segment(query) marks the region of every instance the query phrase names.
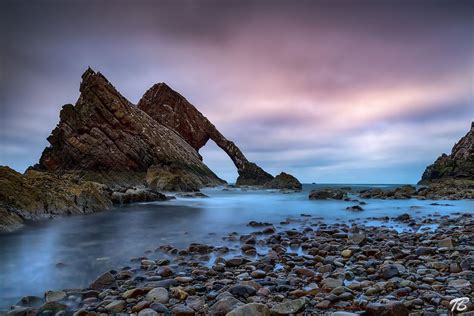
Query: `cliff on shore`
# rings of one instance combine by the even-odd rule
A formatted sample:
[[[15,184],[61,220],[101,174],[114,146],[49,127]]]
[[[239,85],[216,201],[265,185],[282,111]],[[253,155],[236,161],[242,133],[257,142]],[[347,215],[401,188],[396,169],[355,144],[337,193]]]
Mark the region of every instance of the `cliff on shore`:
[[[444,153],[436,159],[434,163],[428,166],[423,173],[420,183],[423,184],[429,184],[429,183],[455,179],[462,180],[474,180],[474,122],[471,122],[471,127],[467,134],[458,141],[453,147],[449,155]]]

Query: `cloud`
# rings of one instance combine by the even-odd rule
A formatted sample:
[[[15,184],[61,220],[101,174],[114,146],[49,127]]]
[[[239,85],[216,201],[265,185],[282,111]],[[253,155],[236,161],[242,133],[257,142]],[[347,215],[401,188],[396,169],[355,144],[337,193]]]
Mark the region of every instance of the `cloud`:
[[[328,2],[324,1],[301,1],[290,5],[286,2],[220,1],[115,1],[49,1],[5,1],[0,4],[0,30],[2,37],[0,87],[0,162],[22,170],[37,161],[46,143],[45,139],[57,123],[59,110],[64,103],[75,103],[81,74],[88,65],[104,73],[123,95],[136,103],[147,88],[157,82],[165,81],[195,104],[227,137],[235,141],[249,157],[274,173],[286,170],[293,172],[304,181],[341,182],[345,181],[368,182],[372,181],[416,182],[424,168],[465,133],[474,117],[473,88],[472,1],[458,1],[454,4],[441,1],[399,3],[391,1]],[[212,145],[201,150],[207,162],[220,175],[231,181],[235,180],[235,171],[227,158]]]

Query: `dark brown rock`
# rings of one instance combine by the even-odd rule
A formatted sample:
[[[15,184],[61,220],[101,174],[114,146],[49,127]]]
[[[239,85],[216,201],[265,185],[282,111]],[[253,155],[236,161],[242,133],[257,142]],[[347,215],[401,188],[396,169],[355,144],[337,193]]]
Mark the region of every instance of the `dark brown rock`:
[[[392,189],[388,189],[384,190],[379,188],[373,188],[359,191],[359,197],[362,198],[386,199],[409,199],[413,197],[417,192],[416,187],[409,185],[405,185]]]
[[[161,124],[133,105],[118,92],[101,73],[96,73],[89,68],[83,75],[80,90],[81,94],[75,105],[65,105],[61,111],[59,124],[48,138],[51,146],[45,149],[39,163],[35,168],[56,172],[65,170],[135,172],[146,172],[151,165],[172,165],[183,173],[198,179],[202,185],[213,185],[225,183],[205,166],[196,150],[180,137],[172,130]]]
[[[89,287],[93,290],[102,290],[104,289],[116,287],[117,285],[114,275],[113,275],[109,272],[105,272],[96,279]]]
[[[111,199],[114,204],[125,204],[137,202],[163,201],[168,199],[165,195],[155,191],[145,188],[131,188],[123,192],[115,192],[111,195]]]
[[[210,138],[228,154],[237,168],[239,175],[237,182],[238,185],[263,185],[274,178],[255,164],[248,161],[242,152],[234,143],[223,136],[209,120],[188,101],[181,95],[164,83],[160,83],[155,85],[146,92],[138,104],[138,108],[142,110],[161,124],[175,131],[189,144],[197,151],[205,145]]]
[[[332,199],[341,200],[347,197],[347,193],[345,191],[337,189],[326,188],[326,189],[315,190],[311,191],[309,195],[309,199],[322,200],[328,199]]]
[[[302,185],[299,181],[298,179],[291,175],[284,172],[281,172],[280,174],[276,176],[273,180],[270,181],[265,184],[265,187],[275,189],[301,190],[302,189]]]
[[[366,314],[372,316],[407,316],[409,315],[409,311],[408,309],[403,303],[399,302],[391,302],[387,304],[371,303],[367,305]]]

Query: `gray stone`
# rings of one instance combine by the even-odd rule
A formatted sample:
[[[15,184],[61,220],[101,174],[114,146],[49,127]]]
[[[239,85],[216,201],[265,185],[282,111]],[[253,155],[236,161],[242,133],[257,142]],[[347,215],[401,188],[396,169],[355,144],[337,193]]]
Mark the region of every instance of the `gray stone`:
[[[173,315],[178,316],[191,316],[195,314],[195,311],[191,308],[183,304],[178,304],[173,307],[171,311]]]
[[[339,287],[343,285],[343,281],[341,279],[327,278],[325,279],[323,279],[322,284],[323,284],[323,288],[329,289],[333,289]]]
[[[126,305],[126,302],[122,300],[115,300],[117,301],[113,301],[105,306],[105,309],[111,313],[117,313],[121,312],[125,309]]]
[[[385,279],[389,279],[391,278],[399,275],[399,271],[398,267],[394,264],[386,264],[381,267],[380,276]]]
[[[238,284],[233,286],[228,290],[233,296],[237,297],[241,297],[246,298],[244,297],[252,296],[256,294],[256,292],[255,288],[252,287],[247,285]]]
[[[244,305],[242,302],[235,298],[231,296],[227,296],[219,300],[211,306],[209,310],[209,314],[213,316],[224,316],[229,312],[240,306]]]
[[[65,291],[47,291],[45,294],[45,301],[47,302],[60,301],[66,298],[67,295]]]
[[[154,310],[150,308],[146,308],[142,310],[138,313],[138,316],[156,316],[160,315]]]
[[[449,281],[448,285],[449,287],[460,288],[467,288],[471,286],[471,284],[468,280],[462,279],[459,279],[455,280]]]
[[[96,279],[90,286],[91,289],[100,291],[101,290],[110,288],[118,286],[117,285],[115,279],[115,277],[109,272],[105,272]]]
[[[146,296],[146,300],[150,301],[151,302],[155,302],[165,304],[167,303],[169,299],[169,295],[168,290],[162,287],[158,287],[149,291]]]
[[[240,306],[236,308],[227,314],[226,316],[251,316],[249,315],[256,316],[270,316],[270,311],[266,305],[258,303],[251,303]]]
[[[303,308],[307,302],[308,298],[300,298],[298,299],[292,300],[281,303],[276,305],[271,309],[271,313],[273,314],[280,315],[287,315],[294,314],[298,312],[303,309]]]

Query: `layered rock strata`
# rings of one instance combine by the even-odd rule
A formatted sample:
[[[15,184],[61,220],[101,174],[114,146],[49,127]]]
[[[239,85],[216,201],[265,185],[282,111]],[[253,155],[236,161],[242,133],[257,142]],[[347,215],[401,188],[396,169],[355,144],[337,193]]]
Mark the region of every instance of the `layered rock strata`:
[[[231,159],[236,167],[239,174],[236,185],[263,185],[272,180],[273,176],[266,172],[254,163],[250,162],[236,145],[221,134],[213,124],[194,106],[185,98],[164,83],[160,83],[155,85],[146,92],[138,104],[138,108],[144,111],[157,121],[167,127],[177,132],[189,144],[197,151],[203,147],[211,138]]]

